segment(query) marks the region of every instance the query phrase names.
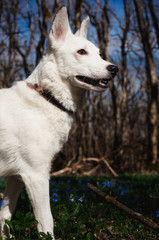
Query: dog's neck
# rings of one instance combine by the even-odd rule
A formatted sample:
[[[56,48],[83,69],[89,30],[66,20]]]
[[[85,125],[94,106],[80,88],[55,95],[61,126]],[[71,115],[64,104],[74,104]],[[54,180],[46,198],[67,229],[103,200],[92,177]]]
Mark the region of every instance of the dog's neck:
[[[66,112],[72,115],[73,113],[74,115],[74,112],[70,110],[63,106],[63,104],[61,103],[51,94],[50,93],[48,90],[44,89],[39,85],[35,84],[34,85],[30,83],[27,83],[27,86],[32,89],[36,91],[37,92],[49,102],[56,106],[58,108],[65,112]]]
[[[84,98],[85,90],[80,88],[75,87],[72,85],[66,80],[61,78],[58,73],[57,67],[53,58],[49,58],[49,56],[44,56],[43,58],[33,72],[26,80],[27,83],[36,84],[40,85],[43,89],[48,90],[58,101],[62,103],[65,108],[70,110],[71,111],[75,112],[79,108],[80,108]]]

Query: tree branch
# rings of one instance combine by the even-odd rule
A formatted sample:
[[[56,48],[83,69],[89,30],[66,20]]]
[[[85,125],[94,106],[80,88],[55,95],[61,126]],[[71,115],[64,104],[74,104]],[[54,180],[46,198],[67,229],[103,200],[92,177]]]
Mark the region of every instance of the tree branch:
[[[143,215],[129,208],[115,199],[115,198],[108,195],[107,195],[99,189],[93,185],[89,183],[87,184],[89,185],[87,185],[89,189],[90,189],[98,195],[104,198],[107,202],[112,204],[121,210],[122,210],[128,214],[132,217],[151,228],[157,231],[159,231],[159,225],[155,223],[151,220],[146,219]]]

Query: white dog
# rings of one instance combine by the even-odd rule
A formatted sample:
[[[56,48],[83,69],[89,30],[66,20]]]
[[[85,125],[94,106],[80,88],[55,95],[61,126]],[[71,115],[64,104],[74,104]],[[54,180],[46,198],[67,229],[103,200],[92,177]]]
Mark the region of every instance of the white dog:
[[[89,16],[84,19],[79,30],[74,35],[70,30],[66,8],[62,7],[58,12],[54,20],[49,34],[46,54],[30,76],[25,81],[21,81],[9,89],[4,89],[0,90],[0,176],[7,176],[7,183],[4,198],[4,205],[1,209],[0,214],[0,219],[1,237],[3,234],[5,219],[11,219],[13,213],[15,209],[16,203],[21,190],[24,184],[32,204],[35,216],[38,221],[38,231],[47,233],[50,232],[54,240],[53,227],[53,220],[50,209],[49,186],[49,174],[53,157],[57,154],[66,141],[74,119],[74,114],[78,109],[82,101],[86,89],[102,92],[108,87],[108,82],[116,75],[118,68],[110,63],[102,59],[99,54],[99,49],[94,46],[91,42],[87,40],[87,33],[89,21]]]

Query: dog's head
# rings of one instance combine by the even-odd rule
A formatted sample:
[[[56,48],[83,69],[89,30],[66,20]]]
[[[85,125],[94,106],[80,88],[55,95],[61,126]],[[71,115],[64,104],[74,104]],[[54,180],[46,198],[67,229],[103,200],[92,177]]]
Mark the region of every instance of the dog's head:
[[[108,86],[109,81],[112,80],[118,71],[118,68],[114,65],[104,60],[100,57],[99,50],[93,43],[87,40],[87,34],[89,22],[89,17],[87,17],[82,21],[80,29],[74,34],[72,34],[69,24],[66,7],[62,7],[56,15],[51,28],[49,35],[48,43],[47,48],[47,54],[53,54],[61,78],[68,81],[75,86],[86,89],[97,91],[104,91]]]

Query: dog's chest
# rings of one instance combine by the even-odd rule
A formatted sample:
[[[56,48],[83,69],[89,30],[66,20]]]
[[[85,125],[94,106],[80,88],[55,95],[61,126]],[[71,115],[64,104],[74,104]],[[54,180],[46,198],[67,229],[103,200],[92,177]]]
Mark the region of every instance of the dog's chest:
[[[27,94],[24,98],[24,110],[21,110],[25,113],[20,115],[25,117],[24,118],[22,122],[23,128],[28,128],[31,132],[29,133],[35,140],[39,138],[42,143],[43,139],[48,142],[52,142],[53,146],[57,143],[59,144],[59,148],[67,141],[68,135],[72,125],[74,119],[73,115],[66,112],[65,112],[54,105],[38,94],[33,90],[31,90],[30,92],[29,99]],[[26,89],[27,93],[30,89]],[[20,109],[23,109],[22,105]],[[25,123],[25,127],[24,125],[23,123]]]
[[[24,168],[24,161],[27,165],[42,169],[49,165],[55,155],[59,152],[65,142],[67,141],[70,129],[71,129],[73,121],[73,116],[59,109],[55,106],[48,102],[40,96],[31,91],[30,93],[35,95],[31,96],[26,94],[20,95],[10,89],[8,89],[1,94],[1,102],[3,106],[0,107],[1,111],[0,120],[1,126],[0,130],[1,142],[1,149],[6,152],[8,160],[14,163],[14,167],[17,163],[18,164],[17,168]],[[23,158],[23,163],[22,160],[20,166],[16,159]]]
[[[66,113],[63,113],[63,112],[58,115],[57,115],[53,117],[52,115],[52,119],[49,124],[52,129],[52,139],[54,143],[55,139],[59,141],[60,146],[61,148],[66,141],[67,141],[70,129],[71,129],[73,121],[73,117]],[[50,129],[49,130],[50,132]]]
[[[50,106],[52,107],[52,111],[44,111],[36,114],[36,113],[32,114],[36,120],[35,122],[32,118],[31,124],[33,129],[36,131],[32,132],[33,136],[35,143],[38,141],[41,148],[46,148],[46,151],[49,152],[51,151],[53,156],[54,155],[61,150],[60,149],[64,146],[62,145],[67,141],[70,129],[71,129],[73,121],[73,117],[59,109],[58,109],[54,106]]]

